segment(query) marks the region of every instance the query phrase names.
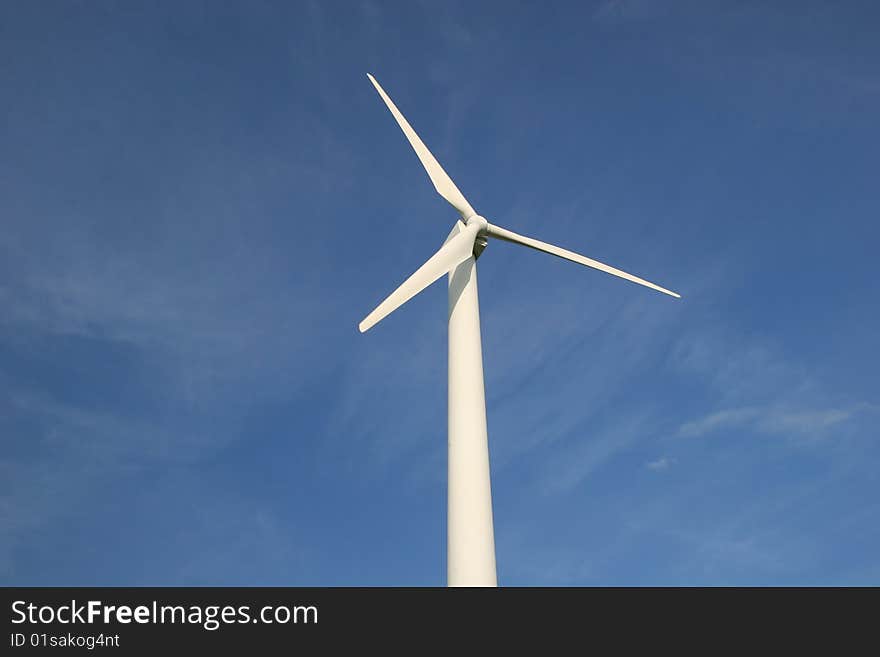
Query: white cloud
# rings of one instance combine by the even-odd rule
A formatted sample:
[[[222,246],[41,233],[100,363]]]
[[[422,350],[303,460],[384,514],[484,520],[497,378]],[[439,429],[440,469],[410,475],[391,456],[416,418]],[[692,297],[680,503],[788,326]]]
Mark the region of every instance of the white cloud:
[[[699,437],[726,429],[745,428],[765,434],[805,437],[818,437],[831,428],[848,421],[859,413],[876,408],[869,404],[859,404],[844,408],[815,409],[782,407],[773,405],[723,409],[684,423],[679,428],[677,434],[682,437]]]
[[[740,426],[750,421],[755,417],[757,410],[752,408],[740,408],[738,409],[728,409],[712,413],[682,424],[678,431],[678,435],[685,437],[699,437],[720,429],[736,426]]]
[[[775,410],[758,417],[758,428],[762,431],[768,433],[787,433],[810,434],[819,433],[833,426],[837,425],[850,419],[859,412],[860,408],[853,408],[849,409],[805,410],[788,411]]]
[[[645,465],[648,469],[656,471],[660,471],[668,469],[670,466],[676,462],[676,459],[664,456],[649,462]]]

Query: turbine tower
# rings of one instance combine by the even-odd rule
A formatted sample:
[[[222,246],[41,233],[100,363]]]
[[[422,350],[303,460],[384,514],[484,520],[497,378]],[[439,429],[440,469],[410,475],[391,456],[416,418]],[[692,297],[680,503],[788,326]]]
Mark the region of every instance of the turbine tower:
[[[530,238],[491,224],[474,210],[373,76],[367,75],[411,144],[438,193],[457,210],[460,216],[442,247],[358,324],[362,334],[407,301],[447,273],[449,284],[448,341],[448,483],[447,582],[449,586],[497,586],[487,427],[479,313],[476,261],[487,245],[487,238],[493,238],[525,246],[605,272],[678,298],[678,294],[640,278],[568,250]]]

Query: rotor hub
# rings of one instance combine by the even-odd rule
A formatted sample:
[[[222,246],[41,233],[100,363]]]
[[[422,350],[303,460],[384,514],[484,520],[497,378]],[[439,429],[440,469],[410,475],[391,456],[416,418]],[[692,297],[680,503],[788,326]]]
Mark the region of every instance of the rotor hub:
[[[489,222],[483,217],[479,215],[472,215],[465,220],[465,224],[469,226],[475,223],[479,226],[479,230],[478,235],[485,236],[488,230]]]

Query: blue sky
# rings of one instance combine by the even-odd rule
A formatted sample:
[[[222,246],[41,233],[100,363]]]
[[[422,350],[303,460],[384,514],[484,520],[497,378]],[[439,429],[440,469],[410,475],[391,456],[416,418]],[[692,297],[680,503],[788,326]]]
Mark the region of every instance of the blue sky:
[[[474,206],[493,223],[584,253],[682,293],[680,301],[527,249],[492,242],[479,263],[499,582],[507,585],[880,584],[880,471],[876,249],[880,232],[880,44],[874,3],[655,2],[618,0],[588,3],[345,2],[279,3],[3,3],[0,17],[0,583],[13,585],[441,585],[445,583],[446,290],[438,282],[364,336],[356,329],[359,320],[442,243],[456,215],[438,195],[364,73],[374,73]]]

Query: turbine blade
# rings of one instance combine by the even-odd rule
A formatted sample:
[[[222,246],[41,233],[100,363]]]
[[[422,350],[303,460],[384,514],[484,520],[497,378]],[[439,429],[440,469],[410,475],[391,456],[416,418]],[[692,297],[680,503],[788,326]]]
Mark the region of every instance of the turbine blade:
[[[362,334],[403,304],[471,256],[479,227],[474,223],[451,238],[428,260],[365,318],[358,327]]]
[[[466,219],[476,214],[475,211],[437,161],[390,98],[371,74],[366,74],[391,112],[413,148],[427,172],[437,192],[459,212],[462,218]]]
[[[487,229],[488,236],[514,243],[519,244],[608,273],[669,295],[680,299],[680,295],[643,279],[605,264],[570,251],[544,242],[520,235],[499,227],[490,224]]]

